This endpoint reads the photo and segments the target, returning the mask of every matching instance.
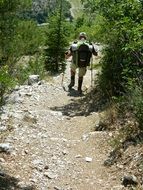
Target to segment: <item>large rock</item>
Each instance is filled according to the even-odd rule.
[[[12,148],[9,143],[0,143],[0,152],[11,153],[12,152]]]
[[[136,176],[133,175],[129,176],[131,175],[127,176],[124,176],[122,182],[122,186],[123,184],[126,188],[128,185],[134,185],[135,187],[138,183]]]
[[[28,85],[32,85],[39,82],[40,80],[40,79],[39,75],[30,75],[28,79]]]

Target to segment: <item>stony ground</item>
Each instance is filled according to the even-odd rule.
[[[18,189],[57,190],[122,190],[120,175],[116,171],[116,177],[114,172],[103,164],[112,148],[107,144],[111,134],[107,131],[101,132],[95,132],[94,128],[98,124],[100,113],[96,111],[96,107],[91,109],[86,110],[87,105],[92,104],[85,96],[90,95],[91,81],[91,74],[89,69],[84,81],[84,95],[79,97],[76,90],[77,86],[72,92],[67,92],[61,85],[62,75],[53,77],[53,79],[48,81],[42,81],[33,85],[24,85],[16,88],[8,98],[6,104],[2,110],[0,130],[3,132],[9,130],[6,138],[4,138],[5,151],[7,154],[1,152],[0,159],[1,171],[0,175],[2,176],[0,179],[1,190]],[[67,72],[64,77],[64,87],[67,87],[69,80],[69,67],[67,67]],[[97,74],[95,70],[93,74]]]

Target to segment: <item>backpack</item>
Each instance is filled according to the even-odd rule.
[[[72,47],[73,57],[74,63],[79,67],[84,67],[89,66],[90,62],[90,59],[92,55],[92,46],[85,42],[77,42],[79,43],[74,43]]]
[[[89,66],[90,62],[90,59],[92,55],[92,53],[88,44],[86,43],[82,43],[84,44],[80,44],[77,50],[77,58],[78,62],[77,60],[78,67],[84,67]]]

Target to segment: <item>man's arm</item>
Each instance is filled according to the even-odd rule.
[[[98,56],[98,54],[97,49],[96,51],[93,44],[92,43],[93,48],[92,53],[94,56]]]
[[[71,47],[69,50],[65,52],[65,58],[67,59],[72,56]]]

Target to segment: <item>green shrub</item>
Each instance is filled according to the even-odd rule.
[[[44,44],[44,31],[45,27],[38,27],[36,23],[36,22],[31,21],[27,21],[23,20],[18,23],[17,30],[16,28],[17,33],[14,38],[14,43],[17,44],[16,48],[20,55],[31,55],[35,54],[38,50],[38,48]]]
[[[9,89],[15,85],[16,83],[16,82],[13,77],[9,74],[8,70],[8,66],[2,66],[0,69],[0,104],[3,104],[3,97],[4,93],[8,91],[8,89]]]
[[[130,79],[136,79],[136,71],[142,68],[143,62],[142,63],[143,57],[143,35],[142,31],[143,27],[143,13],[142,15],[143,6],[142,1],[130,0],[113,1],[109,0],[89,1],[88,2],[83,0],[88,7],[86,11],[90,10],[91,16],[95,15],[95,19],[100,18],[97,23],[91,22],[95,25],[94,28],[95,28],[94,37],[101,41],[105,46],[103,59],[101,60],[102,68],[100,82],[101,87],[105,95],[108,96],[120,95],[126,91],[127,91],[127,85]],[[93,26],[90,26],[91,30],[92,30]]]
[[[47,48],[45,52],[46,59],[45,60],[45,64],[46,70],[55,73],[63,71],[66,65],[65,64],[65,52],[66,48],[69,44],[69,38],[71,29],[70,26],[69,22],[65,21],[62,10],[62,7],[60,7],[55,14],[55,15],[50,18],[49,21],[48,29],[46,33],[46,44],[45,44]]]
[[[14,71],[13,76],[16,78],[17,82],[17,83],[22,84],[27,80],[29,75],[34,75],[32,74],[40,75],[40,78],[43,78],[45,75],[45,62],[44,64],[45,59],[42,53],[37,53],[35,56],[29,57],[29,61],[26,63],[18,63],[15,68]]]
[[[143,85],[139,86],[135,85],[137,86],[133,86],[130,90],[129,103],[132,109],[134,115],[136,119],[139,124],[139,127],[142,131],[143,129]]]

